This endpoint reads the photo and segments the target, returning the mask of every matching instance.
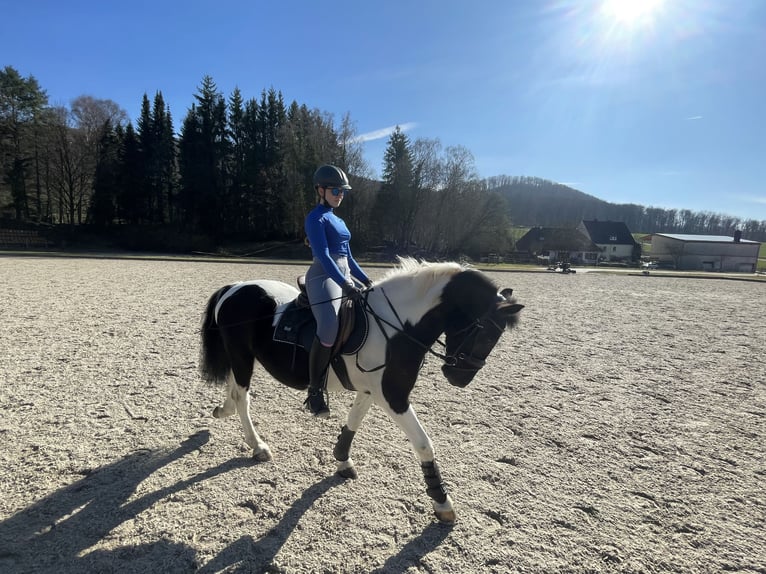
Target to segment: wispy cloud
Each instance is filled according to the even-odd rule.
[[[372,141],[387,138],[393,133],[397,126],[399,127],[402,132],[406,132],[417,127],[417,123],[413,122],[408,122],[372,131],[356,136],[353,140],[355,143]]]
[[[685,118],[688,121],[694,121],[703,119],[703,116],[699,115],[695,115],[697,116],[692,116]]]
[[[745,202],[759,204],[766,205],[766,196],[762,196],[744,195],[739,194],[735,196],[738,200]]]

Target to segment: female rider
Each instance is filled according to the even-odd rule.
[[[359,298],[361,291],[353,281],[352,277],[368,287],[373,284],[353,257],[349,245],[350,233],[344,221],[332,211],[340,205],[346,193],[351,190],[347,176],[341,169],[333,165],[326,164],[319,167],[313,177],[314,188],[319,197],[318,205],[305,218],[305,231],[312,250],[313,261],[306,275],[307,293],[317,325],[317,332],[309,356],[309,380],[308,395],[305,403],[316,417],[324,418],[330,414],[324,396],[324,386],[334,343],[338,332],[338,314],[342,296]]]

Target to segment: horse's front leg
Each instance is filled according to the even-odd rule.
[[[362,392],[357,392],[355,399],[347,417],[347,422],[342,428],[333,451],[334,456],[337,462],[337,473],[341,476],[348,479],[356,479],[358,475],[353,462],[350,456],[350,450],[352,441],[372,403],[372,396]]]
[[[228,378],[224,404],[215,408],[213,414],[214,418],[220,418],[231,416],[236,411],[239,416],[242,425],[246,443],[253,449],[253,457],[260,462],[264,462],[272,460],[272,456],[268,445],[260,437],[253,426],[250,414],[250,398],[248,389],[237,384],[234,375]]]
[[[442,479],[439,467],[435,459],[433,445],[425,430],[421,424],[412,405],[409,405],[406,411],[400,414],[393,411],[387,404],[383,406],[394,422],[404,431],[410,442],[413,449],[419,458],[426,486],[426,492],[433,501],[434,512],[439,521],[446,524],[453,524],[456,520],[456,514],[451,497],[448,494]]]

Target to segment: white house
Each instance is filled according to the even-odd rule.
[[[627,261],[638,259],[641,250],[624,222],[591,220],[583,220],[577,229],[599,248],[599,259],[607,261]]]

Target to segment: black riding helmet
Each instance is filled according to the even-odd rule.
[[[338,188],[346,190],[352,190],[348,178],[344,171],[334,165],[326,164],[319,167],[315,172],[313,178],[313,183],[315,188],[320,186],[323,187]]]

